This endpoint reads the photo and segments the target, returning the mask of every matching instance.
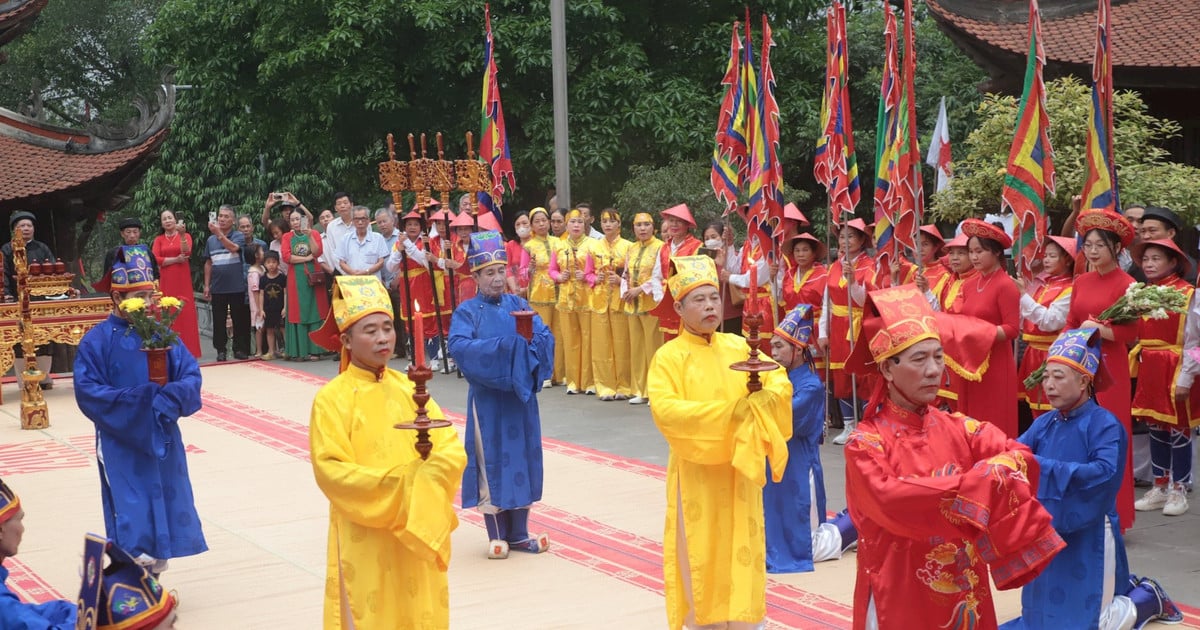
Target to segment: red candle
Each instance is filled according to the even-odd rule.
[[[758,313],[758,296],[757,265],[755,259],[750,259],[749,263],[750,265],[750,275],[748,295],[749,295],[749,302],[747,310],[747,314],[753,315]]]
[[[414,341],[413,339],[414,363],[421,368],[426,366],[425,358],[424,339],[425,335],[424,330],[424,323],[419,306],[419,302],[414,302],[413,314],[414,320]]]

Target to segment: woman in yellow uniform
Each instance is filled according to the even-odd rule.
[[[550,217],[546,208],[537,207],[528,214],[533,235],[523,245],[528,254],[530,275],[528,290],[528,299],[533,309],[549,327],[556,340],[555,349],[555,358],[552,381],[543,383],[543,388],[565,382],[565,363],[563,359],[563,346],[562,323],[556,305],[558,301],[559,286],[549,274],[550,265],[555,253],[561,246],[560,240],[550,234]]]
[[[586,224],[580,212],[576,208],[567,214],[567,230],[559,248],[551,258],[549,274],[559,286],[557,309],[562,322],[561,337],[556,338],[564,347],[565,374],[568,388],[567,393],[571,395],[582,393],[595,394],[591,361],[591,320],[588,308],[590,290],[585,279],[585,264],[590,240],[586,233]]]
[[[657,316],[651,313],[662,296],[654,294],[652,279],[663,243],[655,234],[653,217],[648,213],[638,213],[633,220],[633,228],[636,241],[628,247],[624,268],[625,272],[621,287],[628,328],[631,394],[629,404],[644,404],[648,402],[646,379],[652,357],[663,341]]]
[[[585,271],[590,290],[592,371],[595,381],[597,397],[604,401],[631,399],[629,331],[621,300],[621,284],[627,252],[632,243],[621,237],[620,217],[615,209],[609,208],[600,212],[601,228],[605,238],[589,242]]]

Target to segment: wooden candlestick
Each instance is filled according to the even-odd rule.
[[[779,365],[775,363],[761,360],[759,348],[760,342],[759,331],[764,319],[760,311],[744,315],[743,322],[749,332],[747,339],[749,350],[748,360],[730,365],[730,369],[749,373],[747,388],[751,394],[762,389],[759,373],[779,369]]]
[[[423,460],[427,460],[433,446],[428,432],[432,429],[452,426],[450,422],[440,419],[430,419],[427,413],[426,405],[431,397],[426,387],[426,383],[431,379],[433,374],[431,369],[425,366],[414,363],[407,369],[407,376],[415,384],[415,390],[412,398],[416,406],[416,417],[412,423],[401,423],[393,426],[397,429],[415,430],[417,434],[416,449]]]
[[[526,311],[513,311],[509,313],[516,319],[516,329],[518,334],[525,338],[527,342],[532,341],[533,333],[532,325],[533,317],[537,312],[530,310]]]

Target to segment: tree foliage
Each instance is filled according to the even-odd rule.
[[[1121,203],[1169,206],[1191,223],[1200,222],[1200,191],[1193,185],[1200,177],[1200,169],[1167,161],[1167,151],[1162,148],[1163,141],[1178,134],[1181,128],[1176,122],[1151,116],[1137,92],[1116,92],[1114,102],[1115,122],[1114,149]],[[956,220],[998,211],[1000,194],[1016,121],[1018,98],[989,94],[978,107],[979,126],[967,139],[965,156],[954,163],[955,175],[950,187],[933,197],[933,211],[940,220]],[[1090,87],[1072,77],[1047,82],[1047,106],[1057,174],[1056,194],[1046,201],[1048,214],[1062,216],[1069,214],[1071,197],[1081,192],[1086,175],[1085,156],[1088,115],[1091,106]]]

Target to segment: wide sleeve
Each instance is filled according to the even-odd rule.
[[[801,436],[806,440],[812,443],[816,443],[824,429],[825,416],[826,392],[820,380],[814,375],[810,374],[811,378],[807,378],[797,385],[793,384],[792,400],[793,436]]]
[[[584,272],[585,278],[590,288],[594,288],[597,282],[597,275],[596,273],[597,265],[595,260],[595,256],[589,246],[585,259]]]
[[[405,486],[411,486],[412,476],[422,462],[418,459],[395,464],[387,467],[373,467],[357,463],[347,425],[350,420],[352,393],[336,383],[330,383],[319,392],[313,404],[310,422],[310,438],[311,460],[317,485],[327,497],[333,508],[355,523],[371,528],[395,530],[400,529],[402,511],[407,509],[408,497]]]
[[[74,392],[78,407],[95,425],[98,431],[127,447],[149,455],[160,456],[165,454],[164,435],[157,419],[158,412],[154,407],[156,397],[162,388],[158,384],[149,382],[129,387],[115,387],[109,384],[104,368],[105,353],[103,349],[85,339],[78,349],[74,365]]]
[[[730,463],[733,456],[734,433],[738,423],[734,418],[735,413],[744,414],[748,406],[744,398],[729,400],[690,400],[685,397],[683,380],[688,370],[701,370],[704,366],[690,365],[687,353],[671,345],[664,345],[654,354],[647,374],[647,392],[653,403],[651,409],[653,419],[675,456],[697,464],[709,465]],[[758,464],[761,470],[761,459]]]
[[[6,630],[75,630],[78,609],[75,603],[62,600],[54,600],[40,604],[33,604],[20,601],[4,584],[0,589],[0,626]]]
[[[793,434],[792,420],[789,416],[792,386],[782,368],[760,374],[763,384],[762,390],[749,394],[735,411],[734,419],[738,424],[735,430],[735,439],[732,463],[737,470],[761,488],[766,482],[766,475],[763,465],[764,457],[768,460],[773,480],[777,483],[782,480],[789,457],[787,442]]]
[[[560,282],[562,278],[562,273],[561,273],[558,261],[558,255],[559,251],[556,249],[551,252],[548,267],[548,275],[556,282]]]
[[[1032,448],[1040,468],[1040,480],[1037,497],[1052,516],[1055,529],[1064,534],[1076,531],[1083,527],[1090,526],[1113,508],[1113,494],[1097,490],[1109,482],[1119,473],[1124,454],[1121,425],[1115,421],[1105,422],[1100,429],[1091,431],[1080,437],[1088,443],[1087,462],[1074,462],[1055,459],[1053,450],[1040,444],[1040,439],[1046,428],[1048,419],[1057,414],[1047,412],[1019,440]]]
[[[1026,293],[1020,296],[1020,313],[1023,318],[1033,322],[1040,330],[1048,332],[1056,332],[1063,329],[1066,324],[1071,300],[1071,290],[1067,289],[1048,306],[1043,306]]]
[[[180,417],[189,416],[200,410],[202,405],[201,399],[202,377],[198,364],[182,343],[176,343],[170,347],[169,358],[170,362],[169,369],[170,381],[159,389],[154,399],[154,409],[163,421],[172,422],[177,421]]]
[[[451,534],[458,524],[454,503],[467,461],[466,453],[455,429],[449,427],[431,430],[432,450],[428,460],[419,462],[411,479],[411,487],[407,488],[409,496],[408,507],[420,506],[420,509],[408,509],[399,537],[401,542],[424,559],[437,562],[438,567],[443,571],[447,569],[450,558],[451,545],[450,540]],[[428,403],[430,418],[444,418],[444,414],[435,401]]]
[[[549,347],[549,354],[553,356],[553,338],[540,338],[536,325],[534,341],[528,342],[516,332],[496,337],[478,338],[476,317],[485,316],[471,310],[460,308],[453,313],[448,340],[448,351],[469,382],[473,385],[516,394],[523,402],[528,401],[538,389],[544,379],[539,379],[543,371],[539,369],[545,356],[545,346]],[[544,347],[539,354],[539,345]]]

